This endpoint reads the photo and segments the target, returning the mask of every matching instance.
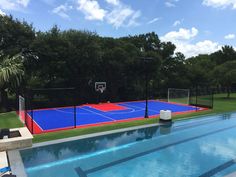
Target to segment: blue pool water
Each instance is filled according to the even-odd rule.
[[[223,176],[236,171],[236,112],[222,115],[206,116],[196,119],[177,121],[171,125],[162,126],[136,130],[102,136],[80,140],[45,146],[20,151],[25,167],[26,172],[29,177],[62,177],[66,176],[71,177],[155,177],[162,176],[178,177],[199,176],[203,177],[212,176]]]

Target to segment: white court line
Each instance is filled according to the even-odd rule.
[[[62,112],[68,114],[74,114],[73,110],[72,112],[70,111],[64,111],[59,109],[66,109],[64,108],[53,108],[51,109],[59,112]],[[84,115],[88,115],[91,113],[81,113],[77,112],[80,110],[77,111],[76,109],[76,114],[78,114],[82,115],[80,114]],[[78,109],[81,108],[80,106]],[[71,109],[73,109],[72,107]],[[77,110],[77,107],[76,108]]]
[[[129,105],[125,103],[121,103],[124,105],[128,107],[132,107],[142,109],[140,110],[144,110],[146,109],[141,107]],[[152,111],[159,114],[159,112],[155,110],[149,109],[148,107],[148,110]],[[141,102],[140,102],[142,104],[146,104]]]
[[[115,121],[117,120],[113,119],[112,118],[99,113],[95,112],[91,110],[89,110],[85,108],[80,107],[82,108],[81,109],[85,110],[94,114],[96,114],[109,119]]]
[[[37,121],[33,118],[32,117],[28,112],[26,112],[27,114],[30,118],[30,120],[31,118],[33,122],[43,131],[46,131],[36,122]],[[31,129],[34,130],[34,128]],[[34,114],[34,112],[32,113]],[[32,116],[34,117],[34,115]],[[32,126],[32,125],[31,124],[31,126]]]
[[[132,108],[128,108],[132,111],[122,112],[118,112],[119,111],[123,111],[121,110],[117,110],[117,112],[112,112],[113,113],[108,112],[104,112],[110,115],[123,114],[127,114],[135,112],[138,112],[134,109]]]
[[[113,113],[108,112],[104,112],[104,114],[114,115],[125,114],[129,114],[135,112],[141,111],[143,109],[138,110],[132,109],[134,108],[129,108],[130,111],[122,112],[111,112]],[[64,109],[62,108],[52,108],[52,110],[68,114],[74,114],[74,112],[72,111],[64,111],[60,109]],[[88,115],[91,113],[80,113],[77,111],[76,110],[76,114],[81,115]],[[89,106],[87,106],[91,108],[93,107]],[[81,107],[77,108],[80,109],[80,108],[82,109]],[[87,109],[86,111],[88,111]]]

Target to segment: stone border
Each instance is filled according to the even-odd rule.
[[[16,177],[27,177],[24,166],[19,150],[11,150],[13,151],[8,151],[8,156],[11,169],[12,173],[16,175],[18,176]]]
[[[19,131],[19,132],[21,136],[19,137],[3,139],[0,140],[0,151],[4,151],[17,149],[22,148],[28,147],[32,147],[32,141],[33,137],[29,131],[26,127],[22,128],[18,128],[10,129],[10,133],[12,131]]]
[[[82,139],[91,138],[100,136],[107,135],[115,133],[119,133],[129,131],[141,129],[146,128],[162,125],[158,123],[154,124],[153,124],[138,126],[132,127],[120,129],[115,130],[107,131],[96,133],[88,134],[79,136],[71,137],[62,139],[54,140],[40,143],[36,143],[32,145],[34,146],[30,148],[23,148],[25,149],[29,149],[39,147],[51,145],[56,144],[63,143],[71,141],[74,141]],[[23,150],[22,148],[21,150]]]

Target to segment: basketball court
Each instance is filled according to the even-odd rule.
[[[63,93],[68,92],[74,93],[74,89],[67,88],[67,89],[57,89],[50,89],[45,95],[45,89],[41,90],[36,90],[34,96],[48,101],[40,107],[38,108],[30,106],[28,109],[25,103],[25,98],[21,96],[19,98],[19,117],[33,134],[37,134],[75,128],[84,128],[94,126],[124,122],[144,119],[146,116],[146,100],[111,103],[109,102],[101,103],[102,101],[98,104],[85,104],[78,106],[74,104],[66,105],[64,100],[57,100],[56,103],[60,103],[61,106],[50,105],[48,108],[48,103],[54,103],[53,100],[48,100],[49,96],[56,98]],[[147,112],[149,118],[154,118],[159,116],[161,110],[171,110],[173,114],[183,114],[207,109],[205,108],[189,105],[190,95],[190,91],[187,89],[168,89],[168,102],[157,100],[147,100]],[[95,82],[95,90],[101,97],[107,88],[106,82]],[[63,96],[66,100],[74,97],[74,94]],[[36,102],[32,102],[34,106]]]
[[[33,126],[33,133],[37,134],[62,130],[73,128],[79,128],[88,127],[121,122],[126,122],[135,120],[139,120],[144,118],[145,108],[145,101],[136,101],[132,102],[111,103],[93,104],[89,104],[76,107],[76,111],[73,107],[66,107],[43,109],[36,109],[30,112],[27,112],[27,116],[26,118],[28,126],[31,130]],[[203,110],[203,108],[198,108],[191,106],[179,104],[171,103],[164,102],[156,100],[149,100],[148,105],[148,110],[149,118],[159,117],[160,110],[166,109],[170,110],[175,114],[181,114],[193,112],[197,110]]]

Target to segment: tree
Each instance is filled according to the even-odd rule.
[[[232,85],[232,84],[236,83],[236,61],[229,61],[225,63],[215,67],[214,71],[213,72],[214,79],[216,83],[226,87],[227,89],[227,98],[231,97],[230,96],[231,91],[230,89]]]
[[[223,46],[222,49],[210,55],[210,57],[211,61],[212,61],[218,65],[222,64],[228,61],[231,61],[236,60],[236,52],[232,46],[225,45],[227,46]]]
[[[6,89],[10,89],[15,90],[20,84],[22,80],[24,73],[23,60],[23,56],[20,54],[15,55],[11,57],[9,56],[7,56],[2,53],[0,55],[0,89],[2,102],[3,106],[5,106],[8,111],[9,109],[7,92]]]
[[[28,23],[24,21],[22,22],[16,19],[15,18],[14,20],[12,16],[1,16],[0,14],[0,50],[4,52],[5,55],[14,55],[14,54],[22,52],[23,49],[29,49],[30,43],[34,40],[35,36],[35,32],[32,26],[28,24]]]

